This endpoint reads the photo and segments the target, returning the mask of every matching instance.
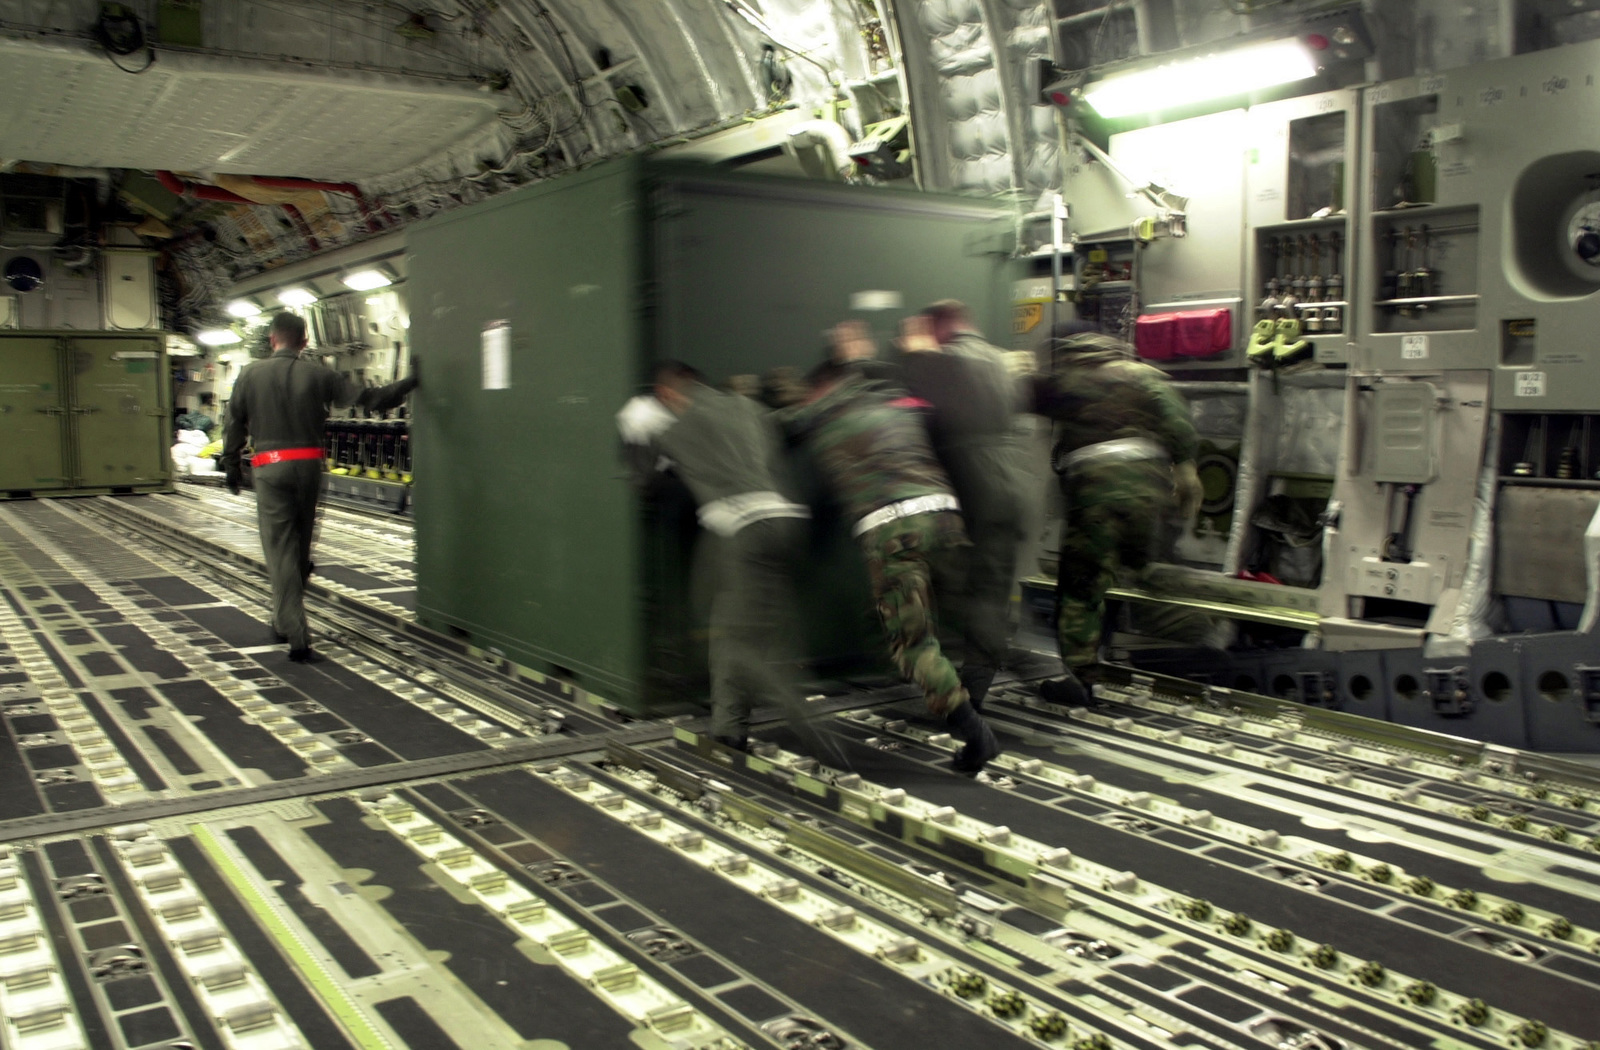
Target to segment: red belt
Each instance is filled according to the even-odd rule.
[[[251,462],[253,467],[257,468],[267,465],[288,461],[322,459],[326,453],[319,447],[306,447],[262,452],[254,455]]]

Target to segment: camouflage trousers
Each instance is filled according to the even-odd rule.
[[[1103,632],[1106,592],[1114,585],[1119,569],[1142,570],[1150,563],[1159,542],[1164,521],[1173,505],[1172,484],[1166,467],[1148,463],[1115,465],[1062,479],[1066,505],[1066,523],[1060,550],[1057,593],[1057,637],[1062,662],[1072,671],[1096,663]]]
[[[886,524],[860,537],[872,587],[893,663],[902,676],[922,687],[931,714],[944,716],[968,699],[956,668],[941,649],[938,637],[937,599],[940,592],[950,593],[958,589],[952,580],[957,551],[969,545],[959,516],[953,512],[915,515]]]

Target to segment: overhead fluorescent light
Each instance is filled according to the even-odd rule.
[[[236,344],[241,342],[241,337],[235,332],[230,329],[213,329],[199,332],[196,337],[198,341],[209,346],[220,346]]]
[[[392,283],[391,279],[379,270],[371,269],[354,272],[343,277],[341,282],[349,288],[356,291],[368,291],[387,286]]]
[[[309,306],[317,301],[317,297],[307,289],[295,287],[284,290],[278,293],[278,300],[282,305],[293,308]]]
[[[1246,46],[1233,50],[1116,75],[1091,83],[1084,90],[1084,99],[1100,116],[1110,119],[1188,106],[1309,78],[1318,71],[1308,48],[1300,40],[1284,40]]]
[[[252,301],[240,299],[229,303],[225,311],[235,318],[247,319],[259,316],[262,312],[262,308]]]

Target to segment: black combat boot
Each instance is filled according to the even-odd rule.
[[[946,716],[946,728],[955,739],[963,741],[964,745],[952,758],[952,766],[956,772],[969,777],[974,776],[983,769],[986,764],[1001,753],[1001,746],[992,731],[972,704],[963,702]]]
[[[1094,702],[1089,687],[1068,669],[1063,678],[1042,682],[1039,686],[1039,695],[1045,701],[1062,707],[1088,707]]]
[[[288,656],[290,661],[302,664],[313,664],[323,662],[324,657],[309,647],[296,649],[290,649]]]
[[[748,751],[748,737],[745,735],[735,736],[715,735],[714,740],[718,743],[738,751]]]

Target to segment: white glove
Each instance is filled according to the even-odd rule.
[[[641,395],[630,399],[617,414],[617,424],[623,438],[629,444],[646,445],[652,442],[676,422],[676,417],[653,395]]]

